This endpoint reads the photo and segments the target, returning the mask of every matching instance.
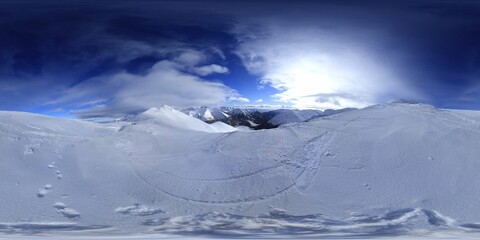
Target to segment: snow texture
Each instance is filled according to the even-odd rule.
[[[273,118],[268,121],[271,124],[275,125],[279,125],[291,123],[296,123],[303,122],[315,116],[319,116],[323,114],[323,112],[319,110],[299,110],[283,109],[281,110],[276,110],[277,114]]]
[[[55,118],[21,112],[0,112],[0,233],[24,233],[70,231],[89,231],[140,232],[148,231],[197,234],[237,230],[241,233],[289,232],[319,234],[339,234],[368,236],[378,234],[401,234],[419,226],[423,229],[445,229],[472,232],[480,230],[480,210],[478,206],[480,179],[480,123],[478,119],[455,111],[437,109],[427,105],[395,103],[346,112],[301,123],[268,130],[241,131],[226,125],[211,125],[168,107],[152,109],[131,118],[127,122],[97,123]]]

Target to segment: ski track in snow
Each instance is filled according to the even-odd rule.
[[[255,175],[261,174],[267,171],[273,170],[281,167],[285,165],[279,164],[274,166],[262,168],[259,169],[248,173],[236,175],[231,175],[230,177],[220,178],[191,178],[183,176],[178,175],[173,173],[161,170],[153,167],[141,161],[139,160],[141,159],[136,159],[135,164],[140,164],[152,170],[160,173],[166,175],[183,180],[194,182],[213,182],[232,181],[239,180],[243,178],[248,177]]]
[[[254,197],[252,200],[247,197],[242,197],[242,199],[239,199],[224,201],[205,200],[195,199],[174,194],[161,188],[150,182],[140,173],[136,169],[132,163],[132,170],[137,177],[142,181],[153,188],[166,195],[171,197],[189,202],[193,202],[205,204],[217,204],[215,205],[223,204],[227,204],[246,203],[262,201],[268,200],[280,194],[288,191],[295,186],[295,183],[290,184],[285,188],[272,194],[258,197]],[[214,182],[216,181],[211,181]]]
[[[293,157],[299,154],[295,152],[290,154],[284,158],[288,161],[272,166],[258,169],[244,174],[234,175],[223,178],[191,178],[182,176],[155,168],[141,161],[142,158],[134,158],[131,153],[127,153],[129,163],[134,174],[145,183],[164,194],[179,199],[190,202],[195,202],[205,204],[218,204],[253,203],[261,201],[267,201],[293,189],[301,191],[307,189],[314,180],[321,164],[321,158],[324,154],[329,144],[335,136],[335,132],[347,126],[358,119],[353,119],[343,124],[339,127],[335,129],[326,131],[318,136],[312,138],[305,143],[301,153],[304,156],[299,159]],[[282,173],[287,171],[291,183],[273,193],[254,196],[238,196],[237,198],[228,200],[206,200],[184,196],[173,193],[158,185],[150,181],[144,176],[142,172],[137,169],[136,164],[142,165],[149,170],[178,179],[184,180],[196,184],[203,182],[207,183],[207,188],[213,184],[228,181],[240,181],[244,178],[260,175],[272,170],[281,169],[275,172]],[[218,146],[221,141],[224,141],[234,133],[226,133],[211,146]],[[292,127],[288,127],[289,132],[297,138],[298,134]],[[298,167],[302,170],[297,173]],[[216,194],[213,191],[211,195]]]

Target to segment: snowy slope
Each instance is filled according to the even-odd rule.
[[[319,110],[307,110],[287,109],[284,109],[280,110],[276,110],[276,115],[268,121],[271,124],[275,125],[279,125],[291,123],[296,123],[303,122],[315,116],[320,116],[324,113],[323,112]]]
[[[472,118],[476,120],[480,120],[480,111],[470,110],[449,110],[451,111],[460,114],[458,115],[462,115],[468,118]]]
[[[252,222],[261,229],[272,227],[273,221],[290,230],[298,229],[300,223],[319,232],[369,231],[401,229],[411,222],[433,227],[451,227],[474,230],[480,221],[478,202],[480,198],[480,160],[480,121],[448,110],[439,110],[427,105],[391,104],[342,113],[282,128],[247,132],[218,133],[169,108],[152,109],[134,118],[135,124],[116,123],[100,124],[46,117],[27,113],[0,112],[0,232],[11,231],[83,230],[102,229],[115,232],[173,231],[177,229],[217,229],[221,226],[231,226],[238,230],[252,228]],[[295,222],[297,218],[289,216],[307,214],[308,221]],[[256,219],[236,217],[237,215],[264,216]],[[214,225],[197,225],[207,220]]]
[[[229,115],[221,110],[220,108],[214,108],[210,110],[211,114],[214,119],[214,120],[221,121],[229,117]]]
[[[130,119],[130,121],[144,121],[153,122],[159,125],[164,126],[172,127],[173,128],[190,130],[206,132],[229,132],[236,131],[236,129],[226,124],[220,122],[213,124],[208,124],[196,118],[187,115],[168,106],[163,106],[159,108],[152,108]]]

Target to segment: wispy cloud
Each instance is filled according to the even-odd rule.
[[[247,98],[234,96],[235,97],[229,97],[228,100],[230,102],[234,102],[247,103],[251,101]]]

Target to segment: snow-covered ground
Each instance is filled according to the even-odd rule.
[[[451,109],[453,110],[449,110],[461,115],[478,120],[480,120],[480,111],[470,110],[457,110]]]
[[[279,113],[267,122],[274,125],[278,125],[303,122],[313,117],[318,116],[322,116],[323,112],[319,110],[306,110],[287,109],[283,109],[279,110],[273,111]]]
[[[434,233],[460,234],[464,236],[477,236],[480,226],[480,177],[480,119],[453,111],[436,109],[430,106],[397,103],[350,111],[301,123],[286,125],[276,129],[253,131],[240,131],[227,125],[211,125],[167,107],[151,109],[124,122],[101,124],[15,112],[0,112],[0,232],[7,235],[41,233],[93,235],[152,234],[178,234],[190,236],[233,236],[268,237],[285,235],[349,237],[395,236],[399,234],[415,234],[419,236],[430,236]]]

